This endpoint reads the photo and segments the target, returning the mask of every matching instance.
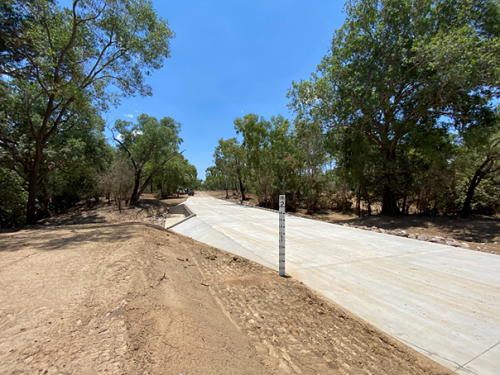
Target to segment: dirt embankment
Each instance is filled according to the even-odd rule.
[[[124,221],[124,217],[96,210],[93,217],[104,218],[104,223],[63,225],[54,219],[51,225],[0,235],[0,374],[91,374],[104,372],[115,374],[438,374],[450,374],[447,370],[369,325],[333,303],[322,298],[297,281],[278,277],[277,273],[252,262],[140,221]],[[77,217],[63,219],[78,223]]]

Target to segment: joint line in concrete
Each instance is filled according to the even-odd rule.
[[[488,352],[494,348],[498,345],[500,344],[500,341],[495,344],[478,355],[456,369],[455,372],[461,369],[483,355]]]

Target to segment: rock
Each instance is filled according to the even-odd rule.
[[[259,343],[255,345],[256,351],[260,354],[267,355],[268,353],[268,349],[263,345]]]
[[[466,243],[465,242],[461,244],[461,247],[466,249],[470,249],[470,246]]]
[[[282,355],[285,360],[289,361],[291,360],[290,356],[286,352],[282,351]]]
[[[409,233],[408,238],[413,239],[417,239],[417,235],[415,234],[410,234]]]
[[[459,247],[462,245],[459,242],[452,239],[446,239],[446,245],[457,247]]]
[[[445,244],[446,244],[446,240],[442,237],[437,236],[435,237],[431,237],[429,241],[434,243]]]
[[[481,247],[479,246],[477,246],[476,250],[479,251],[481,250]]]
[[[403,230],[399,232],[395,235],[402,237],[407,237],[409,236],[407,232],[404,230]]]
[[[417,240],[425,241],[429,241],[430,237],[424,234],[419,234],[417,238],[419,239]]]
[[[384,229],[380,229],[380,233],[386,233],[386,231]]]
[[[397,235],[397,233],[395,231],[389,230],[385,232],[387,233],[385,234],[393,235]]]
[[[373,228],[372,226],[371,231],[380,233],[380,230],[378,228],[374,227]]]

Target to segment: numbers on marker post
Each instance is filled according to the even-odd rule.
[[[285,276],[285,195],[280,195],[279,198],[279,276]]]

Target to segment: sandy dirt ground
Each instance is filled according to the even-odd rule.
[[[141,207],[118,213],[106,206],[81,210],[50,220],[48,224],[13,232],[0,232],[0,374],[7,374],[363,374],[451,374],[447,370],[376,329],[347,311],[318,295],[293,278],[279,278],[275,272],[252,262],[143,222],[143,215],[163,213],[174,200],[154,202],[152,197],[146,197]]]
[[[302,217],[341,225],[345,224],[371,227],[375,226],[386,230],[399,231],[404,230],[409,233],[450,238],[469,244],[471,250],[500,254],[500,215],[474,215],[466,219],[455,217],[449,217],[425,215],[402,215],[398,216],[380,215],[366,216],[359,218],[350,211],[345,216],[338,212],[306,214],[306,209],[299,209],[294,215]],[[225,199],[225,192],[217,191],[199,192],[219,199]],[[243,203],[256,206],[259,202],[252,193],[248,194],[249,199]],[[238,201],[237,196],[230,191],[230,201]]]

